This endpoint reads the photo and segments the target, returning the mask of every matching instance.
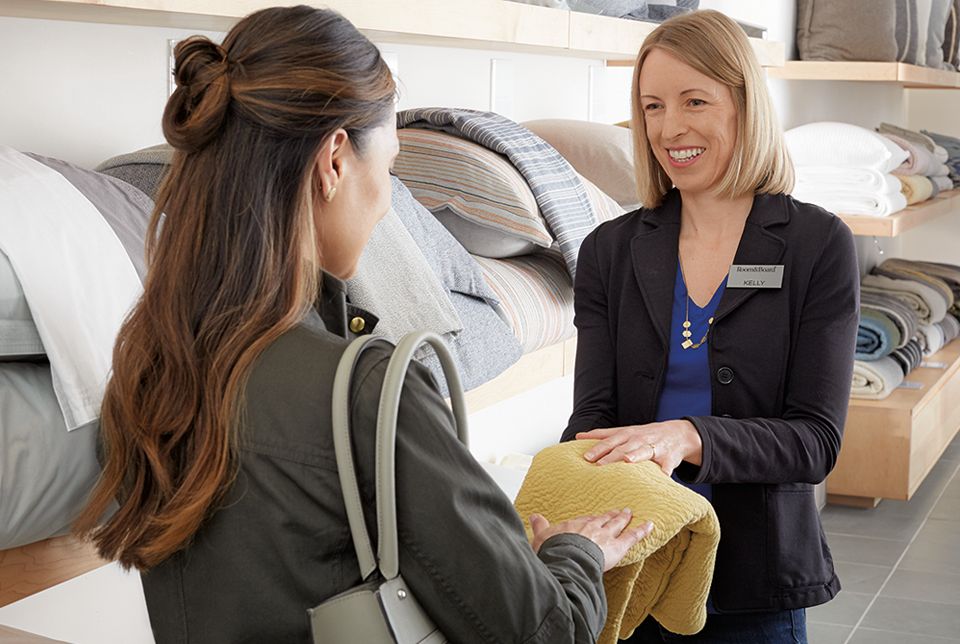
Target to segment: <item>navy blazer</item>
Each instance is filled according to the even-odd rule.
[[[676,471],[684,481],[713,484],[713,501],[722,529],[712,592],[714,607],[721,612],[792,609],[826,603],[840,588],[822,530],[811,485],[824,480],[838,457],[849,397],[859,313],[859,272],[852,233],[837,217],[820,208],[782,195],[756,195],[733,264],[785,266],[781,289],[726,288],[718,307],[706,346],[712,375],[712,416],[688,417],[700,433],[703,449],[701,466],[684,463]],[[572,440],[579,431],[653,422],[666,373],[680,226],[680,194],[671,189],[660,208],[638,210],[597,227],[581,245],[575,284],[575,322],[578,332],[573,412],[562,440]]]

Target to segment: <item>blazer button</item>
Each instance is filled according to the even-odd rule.
[[[365,320],[361,317],[358,316],[351,319],[350,324],[350,329],[353,333],[358,334],[364,330],[365,326]]]
[[[718,369],[716,375],[719,383],[725,385],[730,384],[734,378],[734,374],[733,370],[725,366]]]

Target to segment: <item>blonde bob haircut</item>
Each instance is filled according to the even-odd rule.
[[[718,184],[717,193],[724,198],[735,198],[750,194],[790,194],[794,184],[794,172],[762,73],[751,46],[742,28],[722,13],[712,10],[700,10],[671,18],[660,25],[646,38],[639,52],[634,70],[632,89],[632,124],[636,178],[639,199],[645,208],[658,207],[673,184],[669,177],[654,156],[647,137],[641,103],[639,82],[641,70],[647,56],[655,48],[659,48],[701,73],[729,87],[738,113],[738,132],[730,165]]]

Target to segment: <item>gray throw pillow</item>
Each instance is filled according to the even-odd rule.
[[[955,70],[960,69],[960,0],[952,0],[947,20],[943,44],[943,57],[945,62],[949,69]]]
[[[923,64],[918,55],[919,35],[918,12],[915,0],[896,0],[896,29],[895,33],[898,51],[897,61],[909,64]],[[925,51],[923,55],[925,61]]]
[[[896,36],[896,0],[797,0],[797,43],[801,60],[897,61],[898,51]]]
[[[952,0],[933,0],[932,5],[926,45],[926,66],[937,69],[946,69],[950,68],[945,64],[943,45],[945,39],[946,27],[952,4]]]

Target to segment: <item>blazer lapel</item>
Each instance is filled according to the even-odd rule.
[[[631,240],[631,253],[635,277],[641,292],[644,303],[664,347],[668,345],[668,335],[672,316],[673,296],[677,271],[679,228],[679,199],[674,193],[668,193],[663,206],[652,211],[645,211],[642,221],[645,229]]]
[[[785,253],[786,245],[782,238],[766,230],[766,226],[785,222],[790,218],[780,197],[769,195],[757,195],[739,244],[733,264],[738,265],[775,265],[780,263]],[[752,288],[726,288],[722,296],[715,315],[715,321],[719,321],[744,303],[760,289]],[[784,282],[790,277],[784,274]]]

